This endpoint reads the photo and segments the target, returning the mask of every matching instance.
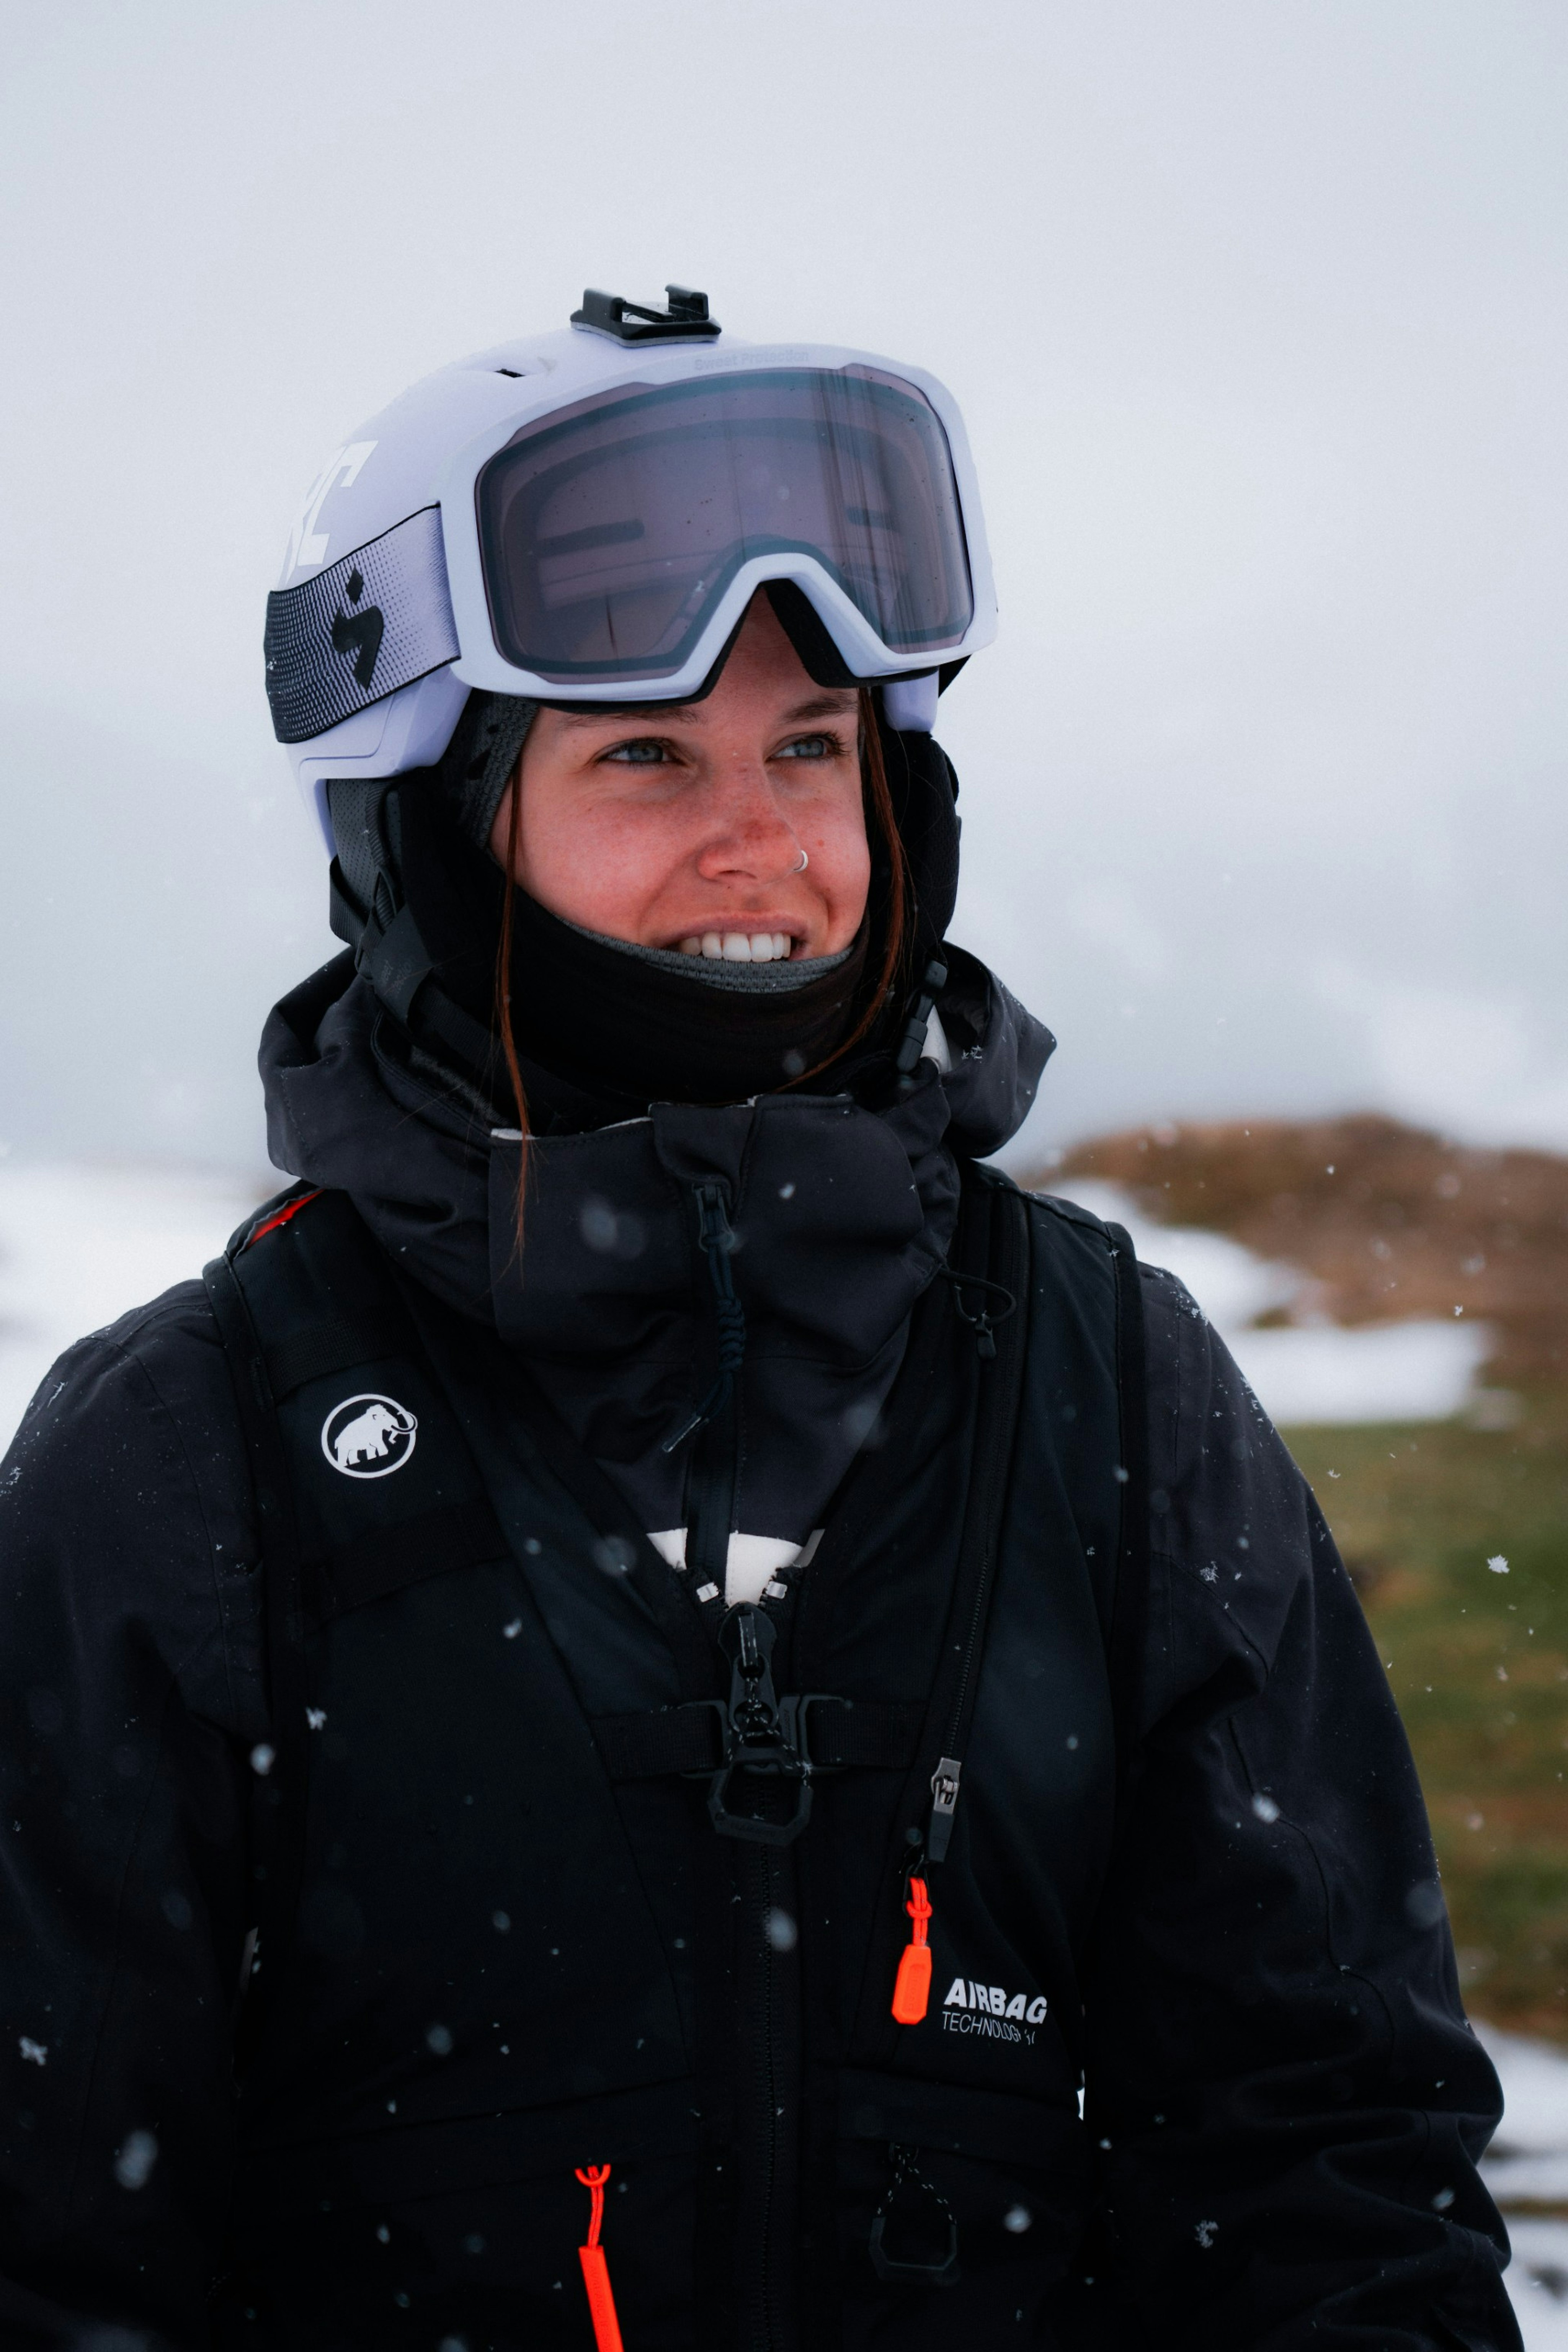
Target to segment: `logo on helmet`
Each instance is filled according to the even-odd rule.
[[[417,1431],[416,1416],[395,1401],[380,1394],[362,1394],[346,1399],[334,1408],[323,1423],[321,1441],[324,1455],[334,1469],[353,1478],[374,1478],[386,1475],[402,1467],[413,1453]]]
[[[329,535],[315,529],[321,507],[333,487],[350,488],[376,445],[374,440],[347,444],[335,451],[312,485],[291,533],[285,578],[300,568],[322,564],[327,557]]]
[[[379,607],[370,604],[353,614],[340,608],[332,622],[331,634],[333,649],[342,656],[354,655],[353,672],[357,685],[367,691],[372,683],[384,629],[384,615]],[[351,572],[344,587],[350,604],[356,604],[366,585],[357,565]]]

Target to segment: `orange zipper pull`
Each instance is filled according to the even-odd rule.
[[[932,1959],[927,1941],[927,1927],[932,1911],[924,1877],[911,1874],[909,1882],[909,1897],[904,1906],[912,1922],[911,1940],[901,1954],[891,2005],[893,2017],[900,2024],[911,2025],[923,2021],[928,2009]]]
[[[609,2278],[605,2252],[599,2242],[604,2212],[604,2189],[613,2167],[605,2165],[575,2169],[575,2178],[591,2191],[591,2216],[587,2241],[579,2252],[597,2352],[625,2352]]]

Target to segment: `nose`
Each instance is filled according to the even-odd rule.
[[[765,767],[759,761],[746,761],[729,765],[714,782],[711,827],[697,856],[697,870],[706,879],[737,878],[767,887],[800,870],[802,845]]]

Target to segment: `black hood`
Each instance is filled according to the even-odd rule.
[[[912,1089],[875,1109],[846,1095],[775,1094],[721,1108],[655,1103],[640,1118],[531,1139],[524,1245],[516,1245],[515,1206],[520,1143],[461,1094],[410,1058],[405,1038],[342,956],[283,1001],[268,1019],[260,1056],[272,1160],[289,1173],[345,1192],[399,1265],[450,1305],[493,1326],[538,1372],[555,1406],[626,1491],[649,1530],[683,1525],[683,1460],[660,1449],[691,1407],[712,1303],[691,1209],[694,1185],[717,1176],[726,1187],[738,1243],[733,1269],[748,1327],[742,1395],[748,1431],[736,1521],[742,1533],[804,1541],[879,1412],[902,1357],[910,1308],[945,1258],[957,1210],[957,1156],[985,1157],[1009,1139],[1027,1113],[1053,1040],[978,961],[953,949],[940,1013],[954,1055],[949,1076],[923,1060]]]

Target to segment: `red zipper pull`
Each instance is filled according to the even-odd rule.
[[[604,2189],[613,2167],[605,2165],[575,2169],[575,2178],[591,2191],[591,2216],[587,2241],[579,2252],[597,2352],[625,2352],[608,2273],[605,2256],[599,2242],[604,2212]]]
[[[909,1896],[904,1906],[912,1922],[911,1939],[901,1954],[892,2000],[892,2015],[900,2024],[913,2025],[922,2021],[927,2014],[931,1972],[931,1956],[927,1941],[928,1923],[931,1916],[931,1906],[924,1877],[911,1873],[909,1881]]]

